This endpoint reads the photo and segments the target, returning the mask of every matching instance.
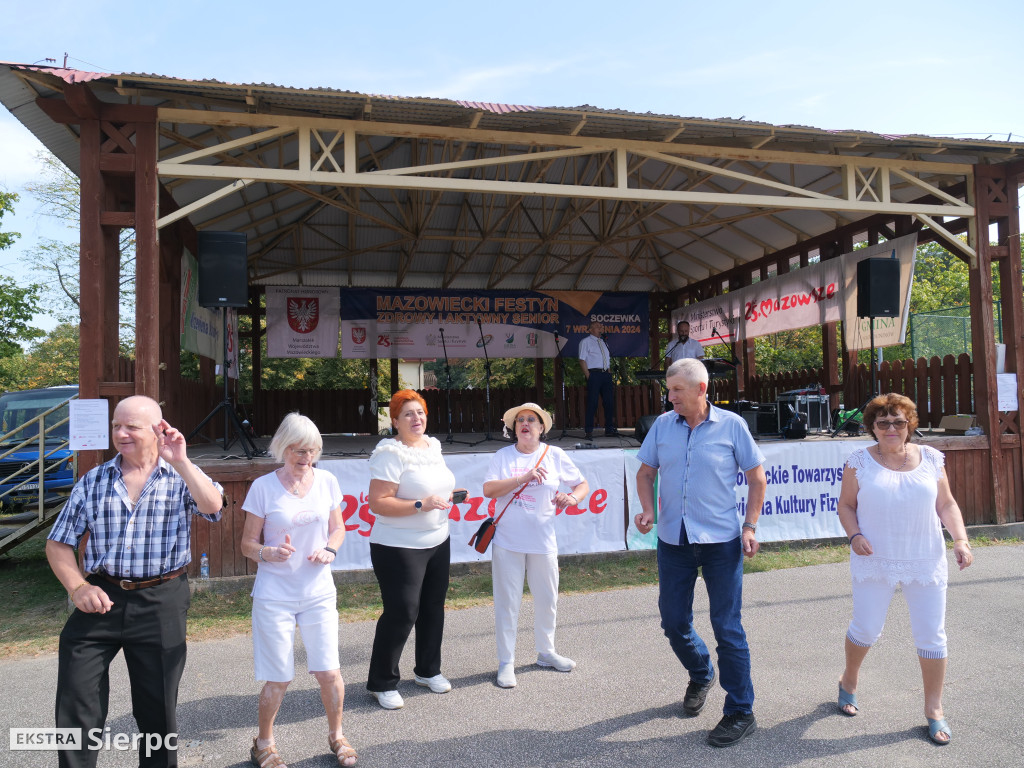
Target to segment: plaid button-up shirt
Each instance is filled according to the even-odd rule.
[[[158,466],[148,479],[134,508],[122,477],[120,455],[91,470],[75,485],[47,538],[75,547],[87,529],[91,533],[83,554],[86,573],[101,571],[120,578],[152,578],[185,566],[190,562],[190,531],[192,514],[199,514],[197,504],[180,475],[164,459],[158,459]],[[214,515],[200,515],[214,523],[222,517],[219,509]],[[219,492],[224,490],[218,483],[213,483]]]

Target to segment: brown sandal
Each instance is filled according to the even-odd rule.
[[[356,750],[351,745],[343,734],[341,737],[335,740],[329,737],[329,745],[330,749],[335,756],[339,765],[343,768],[350,768],[356,764],[358,757]],[[353,759],[351,763],[345,763],[344,760]]]
[[[252,747],[250,753],[250,759],[253,765],[259,768],[288,768],[278,752],[274,743],[262,749],[257,748],[257,739],[254,738]]]

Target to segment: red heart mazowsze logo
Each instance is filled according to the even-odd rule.
[[[766,299],[761,301],[760,306],[760,311],[764,316],[768,316],[772,312],[773,308],[773,301],[770,299]]]

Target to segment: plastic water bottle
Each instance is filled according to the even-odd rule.
[[[205,552],[201,554],[200,561],[200,580],[210,580],[210,573],[209,558]]]

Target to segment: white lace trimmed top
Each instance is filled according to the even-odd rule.
[[[455,477],[445,463],[440,442],[435,438],[427,436],[427,449],[410,448],[394,438],[380,440],[369,460],[370,478],[397,484],[396,498],[414,500],[433,495],[450,496],[455,484]],[[437,546],[449,537],[448,510],[422,510],[409,516],[395,517],[377,516],[369,538],[370,542],[390,546],[424,549]]]
[[[893,585],[898,583],[947,584],[948,567],[941,523],[936,510],[938,486],[944,464],[944,454],[929,446],[921,446],[921,463],[910,472],[896,472],[882,465],[865,449],[856,450],[848,459],[847,466],[856,470],[858,483],[857,518],[860,530],[871,544],[873,554],[865,557],[851,552],[851,574],[854,581],[881,580]]]

